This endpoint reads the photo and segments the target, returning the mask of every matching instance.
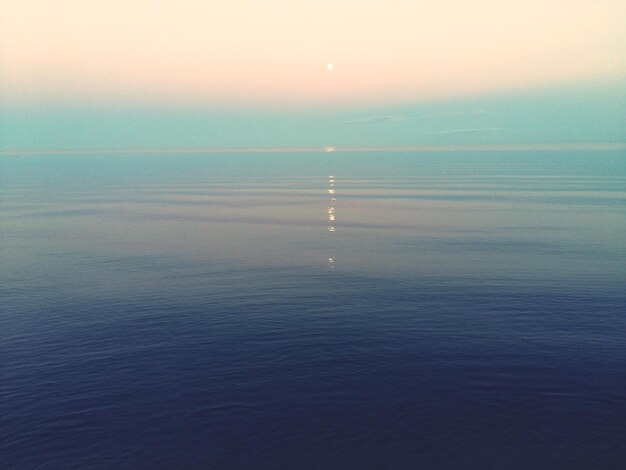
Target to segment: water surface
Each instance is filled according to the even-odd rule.
[[[552,152],[344,153],[279,154],[51,155],[0,157],[0,294],[1,298],[0,467],[24,468],[619,468],[626,459],[626,243],[626,156],[623,151],[556,151]]]

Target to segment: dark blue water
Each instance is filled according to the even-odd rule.
[[[258,468],[264,469],[461,468],[561,469],[623,468],[626,454],[626,154],[606,152],[384,154],[136,155],[0,157],[0,311],[0,468]]]

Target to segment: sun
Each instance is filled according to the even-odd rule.
[[[328,72],[329,71],[333,71],[334,67],[334,64],[329,62],[326,67],[327,67]]]

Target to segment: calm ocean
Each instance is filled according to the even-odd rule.
[[[626,463],[626,156],[622,151],[241,153],[0,156],[0,467],[4,469],[132,468],[299,469],[618,469]]]

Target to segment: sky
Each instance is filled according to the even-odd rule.
[[[626,141],[626,3],[622,0],[458,0],[390,1],[318,0],[314,1],[118,0],[0,0],[0,148],[69,148],[106,146],[407,145],[450,143],[581,142]]]

